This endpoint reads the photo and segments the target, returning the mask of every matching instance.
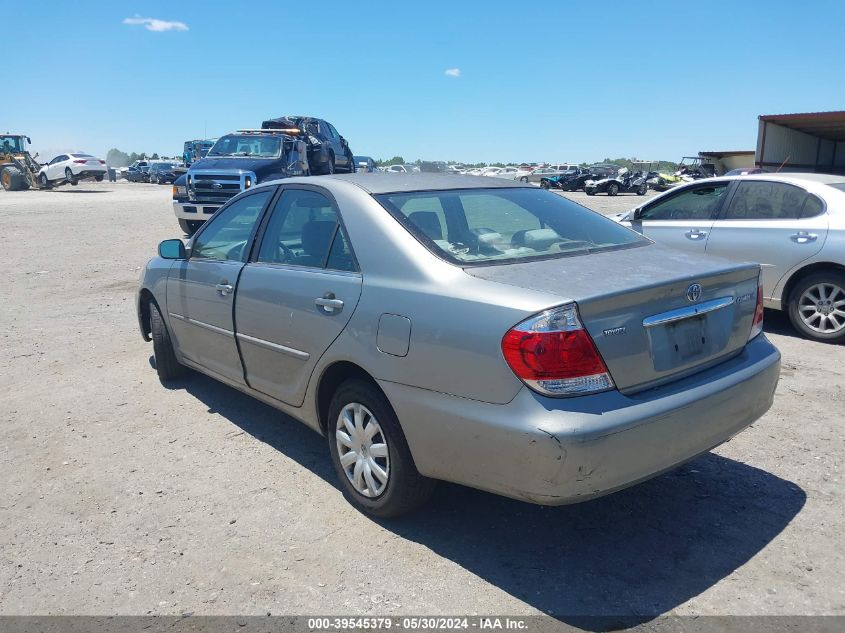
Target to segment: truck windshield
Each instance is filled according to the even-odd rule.
[[[281,156],[282,139],[277,136],[238,135],[234,134],[221,137],[208,152],[208,156],[248,156],[262,158],[275,158]]]

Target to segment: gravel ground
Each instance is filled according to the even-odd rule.
[[[442,485],[435,500],[419,514],[400,521],[374,521],[352,510],[337,488],[324,440],[298,423],[244,395],[195,373],[175,388],[163,388],[151,366],[151,348],[138,334],[133,299],[140,270],[162,239],[180,235],[169,205],[169,186],[98,183],[44,192],[0,192],[0,233],[6,236],[8,264],[0,321],[4,352],[0,358],[0,614],[395,614],[552,613],[565,622],[577,614],[625,614],[647,618],[659,614],[844,614],[842,479],[845,348],[799,340],[781,314],[766,313],[768,334],[783,353],[783,373],[772,410],[735,440],[677,470],[623,492],[575,506],[544,509],[453,485]],[[631,208],[639,197],[569,196],[607,213]]]

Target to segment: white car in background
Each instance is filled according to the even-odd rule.
[[[522,172],[519,171],[517,167],[512,167],[510,166],[499,169],[496,173],[489,173],[485,175],[501,178],[510,179],[516,179]]]
[[[66,182],[72,185],[77,185],[79,180],[93,178],[97,181],[102,181],[107,171],[106,162],[89,154],[81,153],[70,153],[57,156],[39,169],[38,178],[41,187],[47,187],[53,184],[60,184]]]
[[[386,173],[418,173],[420,170],[418,166],[414,165],[391,165],[385,169]]]
[[[845,343],[845,176],[798,173],[781,173],[710,178],[675,187],[626,213],[615,216],[618,221],[655,241],[680,250],[758,263],[762,266],[761,285],[765,307],[785,311],[797,331],[807,338],[832,343]]]

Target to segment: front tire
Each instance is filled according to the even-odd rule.
[[[615,196],[618,194],[619,188],[617,184],[615,183],[611,183],[607,188],[607,195],[610,196]]]
[[[202,226],[203,222],[198,221],[194,221],[182,219],[178,219],[179,226],[188,237],[192,237],[199,229]]]
[[[46,173],[42,173],[38,175],[38,180],[40,188],[45,189],[50,188],[50,184],[49,180],[46,175]]]
[[[15,167],[7,166],[0,171],[0,183],[6,191],[15,191],[24,190],[28,188],[26,181],[21,171]]]
[[[182,378],[185,374],[185,367],[178,362],[172,345],[172,341],[156,302],[149,302],[150,323],[156,369],[160,382],[164,383]]]
[[[594,196],[595,194],[595,190],[587,188],[585,188],[585,191],[586,195],[590,196]]]
[[[527,176],[523,176],[519,178],[519,181],[523,183],[528,183],[529,181],[528,177]]]
[[[845,341],[845,274],[834,271],[824,271],[808,275],[797,282],[790,294],[787,309],[790,320],[797,331],[806,338],[827,343],[839,343]]]
[[[647,193],[648,187],[646,184],[641,184],[643,185],[640,185],[636,192],[638,196],[643,196]]]
[[[328,413],[327,435],[331,458],[345,497],[354,507],[367,514],[379,517],[395,517],[412,511],[427,501],[434,489],[436,482],[421,475],[417,470],[397,417],[386,398],[371,382],[353,378],[341,384],[332,398]]]
[[[544,189],[548,190],[550,187],[550,185],[548,181],[541,181],[540,186],[543,190]]]

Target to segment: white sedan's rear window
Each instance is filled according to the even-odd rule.
[[[553,193],[533,188],[493,188],[385,194],[376,196],[377,200],[413,234],[435,254],[455,263],[468,265],[576,255],[604,250],[630,247],[650,243],[647,239],[613,221]]]

